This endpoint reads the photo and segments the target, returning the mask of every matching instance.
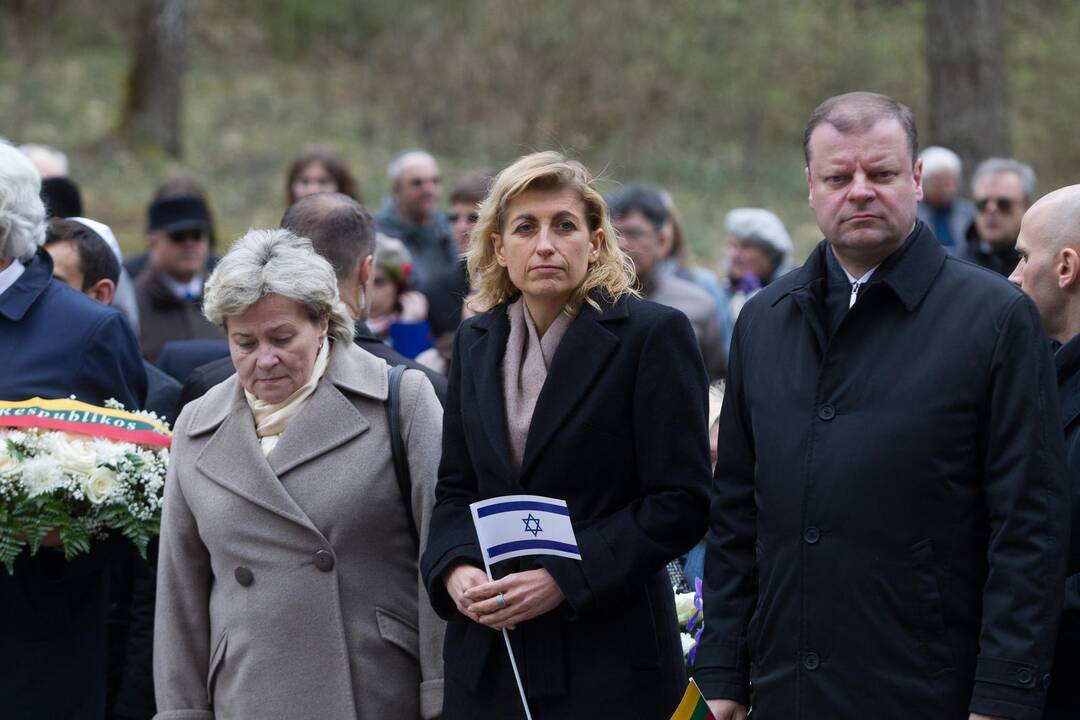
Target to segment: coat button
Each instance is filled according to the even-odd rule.
[[[826,403],[819,407],[818,414],[819,418],[824,421],[830,421],[835,417],[836,413],[835,407],[831,403]]]
[[[1017,671],[1016,675],[1017,681],[1026,686],[1033,682],[1033,674],[1028,668],[1022,668]]]
[[[328,550],[320,549],[314,553],[313,562],[317,569],[324,572],[328,572],[334,567],[334,560],[333,556]]]
[[[814,671],[820,667],[820,656],[815,652],[807,652],[803,661],[804,667],[809,671]]]
[[[248,567],[240,566],[235,569],[234,574],[235,579],[241,586],[246,587],[250,586],[254,580],[253,572]]]
[[[820,540],[821,534],[819,529],[811,526],[804,531],[804,538],[805,542],[812,545],[817,543]]]
[[[1042,679],[1042,687],[1047,690],[1051,685],[1052,678],[1050,674],[1045,674]]]

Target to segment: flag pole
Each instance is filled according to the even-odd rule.
[[[525,714],[526,720],[532,720],[530,709],[526,697],[521,678],[509,638],[508,632],[505,628],[501,631],[504,639],[507,651],[510,661]],[[483,553],[484,558],[485,570],[489,581],[494,582],[491,571],[490,565],[487,558],[487,552]]]

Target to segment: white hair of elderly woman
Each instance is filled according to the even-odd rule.
[[[761,208],[737,208],[728,212],[725,218],[725,228],[727,232],[748,242],[765,246],[786,260],[793,250],[793,244],[783,222],[771,211]]]
[[[18,259],[25,262],[29,261],[44,243],[46,226],[46,212],[40,197],[41,181],[38,171],[25,155],[5,140],[0,137],[0,260]]]
[[[252,229],[236,241],[217,265],[207,281],[204,299],[204,314],[211,322],[224,327],[228,318],[240,314],[264,296],[275,294],[291,299],[303,308],[312,319],[329,317],[329,336],[343,342],[351,342],[354,335],[354,323],[339,295],[336,276],[329,262],[316,253],[310,241],[284,229],[262,230]]]
[[[962,162],[960,158],[953,150],[940,146],[929,146],[921,152],[918,159],[922,162],[922,177],[926,179],[943,172],[947,172],[959,180],[962,173]]]

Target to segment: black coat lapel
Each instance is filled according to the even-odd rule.
[[[607,306],[602,314],[586,303],[570,325],[558,347],[535,407],[527,439],[521,472],[523,478],[556,431],[589,391],[599,373],[619,345],[619,337],[603,326],[604,321],[625,317],[625,304],[621,303],[613,307]]]
[[[469,347],[469,357],[473,375],[481,421],[490,444],[504,468],[508,479],[515,478],[509,447],[502,374],[502,362],[509,333],[509,322],[505,305],[498,305],[484,319],[473,326],[480,331],[480,337]]]

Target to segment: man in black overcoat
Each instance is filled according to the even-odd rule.
[[[810,206],[825,237],[800,269],[767,286],[744,307],[735,329],[720,428],[705,572],[705,626],[694,674],[719,720],[743,719],[753,683],[754,720],[1041,719],[1061,607],[1069,521],[1059,409],[1049,346],[1033,302],[1002,277],[948,255],[915,213],[922,189],[914,123],[909,109],[880,94],[853,93],[829,99],[811,114],[805,137]]]
[[[1061,422],[1064,429],[1072,518],[1080,518],[1080,185],[1073,185],[1050,193],[1033,205],[1024,217],[1016,247],[1021,259],[1009,279],[1032,298],[1038,308],[1048,335],[1058,348],[1054,356],[1062,411]],[[1049,720],[1070,720],[1080,717],[1080,686],[1074,681],[1080,674],[1080,532],[1074,531],[1069,547],[1063,611],[1054,660],[1055,682],[1048,693],[1045,718]]]

